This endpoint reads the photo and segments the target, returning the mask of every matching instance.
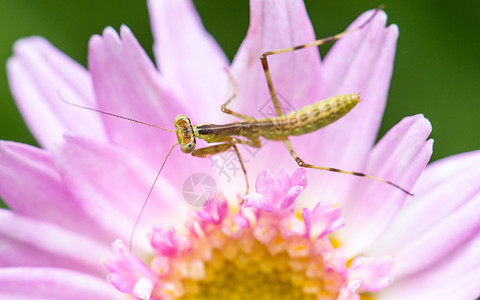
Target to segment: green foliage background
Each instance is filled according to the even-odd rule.
[[[432,122],[433,130],[431,137],[435,139],[433,160],[454,154],[480,148],[480,100],[480,61],[477,53],[480,48],[480,1],[419,1],[407,0],[401,1],[383,0],[390,22],[398,24],[400,31],[395,67],[389,98],[380,136],[405,116],[422,113]],[[91,35],[101,33],[106,26],[111,26],[118,30],[121,24],[128,25],[151,56],[152,41],[146,1],[118,0],[114,1],[0,0],[0,62],[4,66],[11,53],[12,44],[19,38],[34,35],[44,36],[60,49],[81,63],[86,64],[87,43]],[[218,41],[228,56],[232,59],[245,35],[248,24],[248,1],[194,1],[206,27]],[[377,6],[382,2],[365,0],[357,1],[328,1],[306,0],[307,8],[318,38],[340,32],[363,11]],[[34,140],[21,119],[8,88],[6,74],[3,70],[0,74],[0,139],[35,144]]]

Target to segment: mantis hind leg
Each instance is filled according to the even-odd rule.
[[[273,85],[273,83],[269,69],[267,57],[271,55],[294,51],[314,46],[318,46],[333,42],[348,34],[364,28],[376,15],[384,7],[380,6],[374,12],[363,24],[357,27],[326,38],[320,39],[307,44],[299,45],[293,47],[264,52],[260,57],[268,87],[276,111],[279,117],[280,116],[284,115]],[[366,174],[359,172],[346,171],[335,168],[318,166],[307,163],[302,160],[294,150],[288,138],[285,138],[284,143],[291,156],[295,159],[296,163],[301,167],[322,170],[368,178],[388,184],[411,196],[413,195],[409,191],[390,181]]]
[[[302,160],[294,150],[289,140],[288,139],[283,141],[291,156],[293,157],[297,164],[301,167],[321,170],[340,173],[345,174],[352,175],[360,177],[364,177],[385,183],[390,185],[400,190],[410,196],[414,196],[409,191],[390,181],[377,177],[366,174],[359,172],[348,171],[330,167],[326,167],[318,166],[307,163]]]
[[[261,62],[262,66],[266,79],[269,91],[276,111],[279,117],[280,116],[284,115],[273,85],[273,83],[270,72],[267,57],[271,55],[295,51],[309,47],[315,46],[319,46],[325,44],[333,42],[350,33],[354,32],[363,28],[374,18],[378,11],[382,10],[384,6],[379,6],[374,12],[370,18],[369,18],[360,26],[350,30],[347,30],[338,34],[314,41],[310,43],[299,45],[292,47],[280,49],[277,50],[264,52],[260,57]]]

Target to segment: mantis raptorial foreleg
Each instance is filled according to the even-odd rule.
[[[245,177],[246,185],[246,195],[249,191],[249,184],[247,172],[242,158],[236,144],[244,144],[252,147],[259,148],[261,147],[261,143],[259,139],[251,140],[244,140],[234,137],[228,137],[221,140],[228,140],[227,142],[215,145],[197,149],[192,152],[192,156],[199,157],[208,157],[227,151],[231,148],[233,148],[237,156],[243,172]]]

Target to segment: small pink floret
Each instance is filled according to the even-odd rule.
[[[175,234],[175,228],[163,228],[155,227],[152,232],[149,236],[150,243],[155,251],[160,255],[168,256],[172,256],[176,254],[178,250],[178,245]]]
[[[280,168],[272,172],[268,170],[262,171],[257,178],[256,185],[256,192],[244,196],[245,202],[244,206],[260,209],[269,212],[278,212],[290,208],[298,196],[304,189],[306,186],[306,178],[304,169],[297,169],[290,178],[285,169]]]
[[[228,205],[226,201],[219,201],[219,200],[215,198],[216,199],[212,199],[211,203],[210,203],[201,210],[197,212],[197,215],[203,220],[207,222],[211,222],[217,224],[221,223],[224,217],[227,215],[228,211]]]
[[[349,269],[348,279],[349,279],[348,289],[352,292],[374,292],[382,290],[393,282],[392,271],[394,264],[394,258],[391,256],[385,256],[378,258],[357,256],[353,261]]]
[[[126,243],[122,240],[116,240],[112,246],[114,251],[117,255],[115,259],[110,259],[104,262],[105,267],[111,272],[107,276],[107,280],[121,292],[132,294],[142,299],[149,299],[151,293],[153,289],[154,284],[157,280],[156,274],[139,258],[130,252]]]
[[[319,202],[312,211],[307,208],[303,208],[302,213],[302,218],[305,224],[305,234],[311,239],[315,239],[320,238],[332,232],[341,228],[345,225],[345,218],[341,216],[341,207],[337,204],[330,202]]]

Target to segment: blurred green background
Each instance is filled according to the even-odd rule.
[[[435,139],[433,160],[457,153],[480,148],[480,98],[480,61],[479,57],[480,41],[480,1],[391,1],[387,0],[333,1],[306,0],[307,8],[318,38],[340,32],[362,12],[383,3],[389,16],[389,22],[398,24],[400,31],[395,67],[388,103],[380,135],[405,116],[422,113],[433,123],[433,131],[431,137]],[[108,25],[117,29],[123,24],[127,24],[151,56],[152,41],[146,1],[118,0],[114,1],[0,0],[0,60],[3,67],[10,55],[13,43],[20,38],[33,35],[44,36],[60,49],[81,63],[86,64],[87,43],[91,35],[99,33]],[[248,24],[248,1],[194,1],[208,31],[213,34],[228,56],[232,58],[245,35]],[[19,115],[9,91],[5,71],[0,72],[0,139],[36,144]]]

